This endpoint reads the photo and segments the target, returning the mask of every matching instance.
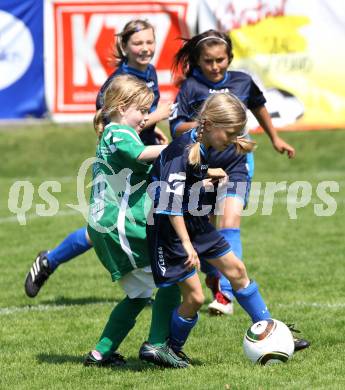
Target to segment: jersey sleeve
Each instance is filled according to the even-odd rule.
[[[160,166],[159,190],[155,200],[155,212],[159,214],[178,215],[183,215],[183,204],[186,180],[187,163],[184,156],[181,155],[164,162],[162,155],[159,162]]]
[[[112,152],[111,159],[115,160],[117,165],[121,166],[125,168],[130,168],[134,170],[139,170],[141,165],[145,171],[147,168],[147,164],[143,162],[138,161],[138,158],[145,148],[145,146],[139,138],[128,129],[119,129],[110,131],[108,134],[107,145],[109,150]]]
[[[251,79],[250,91],[249,95],[248,104],[248,109],[252,110],[253,109],[257,108],[264,105],[266,102],[266,100],[262,92],[254,81]]]
[[[177,95],[174,104],[174,108],[172,113],[169,119],[170,132],[172,137],[175,138],[176,127],[180,124],[185,122],[189,122],[193,119],[190,113],[190,104],[189,106],[190,98],[190,92],[188,91],[188,87],[187,83],[183,83],[180,90]]]

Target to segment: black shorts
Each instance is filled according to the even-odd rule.
[[[169,216],[164,214],[154,214],[154,225],[147,225],[147,235],[151,257],[151,265],[154,279],[157,286],[162,287],[171,285],[181,281],[194,274],[197,271],[186,268],[185,264],[187,256],[181,242],[169,220]],[[187,230],[189,234],[192,244],[200,258],[207,260],[217,258],[231,251],[230,245],[225,240],[209,221],[207,216],[201,217],[195,217],[187,213],[184,217]]]

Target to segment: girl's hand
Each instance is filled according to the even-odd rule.
[[[172,102],[168,102],[164,103],[159,103],[155,111],[155,113],[160,119],[157,121],[168,119],[171,114],[173,106]]]
[[[211,179],[212,183],[216,182],[227,177],[227,175],[225,171],[221,168],[208,168],[207,175],[208,178]]]
[[[272,142],[274,147],[278,152],[282,154],[286,152],[289,158],[294,158],[296,153],[294,148],[286,142],[281,138],[277,136]]]
[[[169,141],[169,140],[166,135],[165,135],[161,129],[156,126],[154,132],[157,140],[160,145],[168,145]]]
[[[196,268],[199,272],[200,268],[200,261],[198,255],[193,246],[190,240],[187,241],[183,241],[182,244],[186,252],[188,257],[185,263],[184,264],[191,270],[194,268]]]

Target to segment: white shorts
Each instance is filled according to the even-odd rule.
[[[130,299],[139,298],[147,298],[151,297],[154,288],[156,287],[153,278],[151,268],[152,267],[148,266],[147,267],[136,269],[128,273],[122,278],[118,281],[120,285]]]

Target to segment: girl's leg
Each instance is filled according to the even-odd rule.
[[[234,294],[237,300],[242,307],[249,315],[254,323],[261,320],[272,318],[265,303],[258,290],[258,287],[255,282],[249,280],[247,274],[245,265],[231,252],[227,253],[227,254],[216,259],[207,260],[213,265],[220,270],[222,274],[230,280],[234,290]]]
[[[50,270],[53,271],[62,263],[66,262],[78,256],[88,250],[93,246],[91,241],[88,235],[86,227],[82,227],[68,235],[57,247],[50,251],[46,255]]]
[[[195,272],[195,274],[183,281],[178,283],[182,296],[182,302],[180,306],[174,310],[172,317],[169,340],[172,348],[175,352],[181,351],[193,327],[195,326],[198,319],[198,311],[204,302],[204,297],[201,284],[198,276]]]
[[[157,346],[161,345],[165,342],[169,335],[170,327],[172,316],[174,309],[180,305],[181,301],[181,296],[179,288],[176,284],[171,286],[162,288],[159,288],[156,294],[152,309],[152,316],[150,329],[148,341],[149,344]]]
[[[136,319],[139,314],[146,305],[150,298],[138,298],[130,299],[128,296],[117,304],[110,315],[108,321],[96,346],[95,350],[99,352],[102,358],[106,358],[111,355],[112,352],[116,351],[121,343],[135,325]]]
[[[241,220],[241,216],[243,209],[243,202],[241,198],[237,197],[226,197],[224,203],[224,210],[223,215],[220,216],[219,221],[219,231],[224,238],[230,245],[234,254],[235,254],[237,258],[242,259],[242,247],[240,225]],[[220,290],[227,296],[231,299],[233,296],[233,290],[231,285],[226,277],[221,273],[220,280]]]

